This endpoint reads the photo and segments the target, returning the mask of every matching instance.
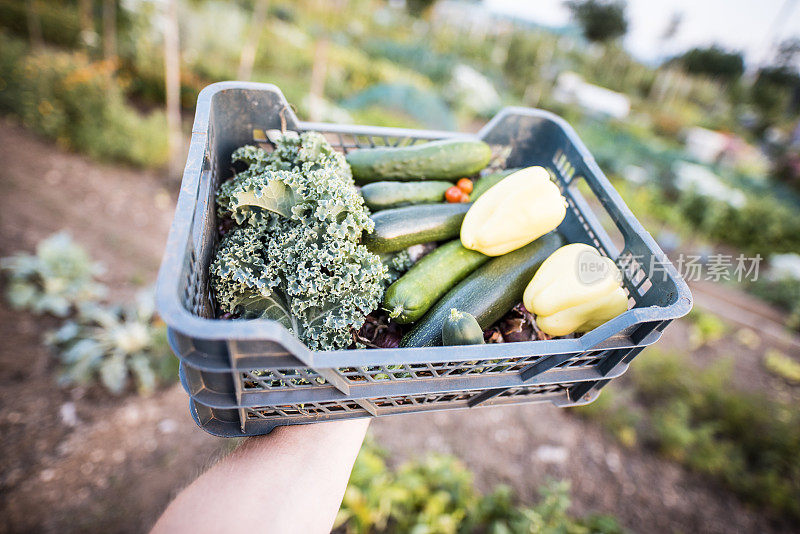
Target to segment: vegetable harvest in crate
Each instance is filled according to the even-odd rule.
[[[610,263],[609,271],[619,273],[613,262],[585,243],[559,247],[564,241],[555,231],[566,215],[566,202],[544,168],[537,166],[486,176],[494,181],[471,204],[467,202],[474,190],[472,179],[490,162],[491,148],[479,140],[443,140],[409,147],[361,149],[342,156],[317,132],[273,132],[274,151],[247,145],[233,152],[232,163],[245,167],[221,185],[216,195],[219,216],[235,223],[223,237],[210,268],[212,287],[221,313],[230,318],[276,320],[313,350],[332,350],[380,345],[358,333],[369,315],[388,315],[388,324],[397,323],[408,331],[399,343],[405,347],[483,343],[475,329],[487,330],[523,300],[526,311],[538,314],[533,339],[550,335],[562,336],[589,330],[627,310],[627,298],[616,275],[586,284],[576,278],[580,253],[594,252],[596,260]],[[410,260],[407,248],[425,246],[425,253],[410,265],[395,266],[393,276],[381,255],[402,253]],[[382,343],[397,346],[391,337]]]
[[[180,380],[190,399],[190,412],[199,427],[224,437],[265,434],[277,426],[435,410],[541,402],[567,407],[593,401],[610,380],[621,375],[644,347],[657,342],[667,324],[691,309],[691,293],[658,246],[629,211],[568,124],[548,112],[525,108],[504,109],[474,136],[432,131],[301,122],[275,86],[227,81],[208,87],[199,97],[190,151],[157,290],[158,310],[167,325],[170,345],[180,360]],[[622,235],[620,251],[591,211],[604,211]],[[663,268],[659,277],[650,277],[644,266],[658,262]],[[596,196],[591,206],[584,194]]]

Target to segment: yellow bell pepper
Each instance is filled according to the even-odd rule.
[[[548,172],[543,167],[530,167],[510,174],[479,197],[467,213],[461,227],[460,238],[464,247],[477,251],[489,256],[498,256],[522,247],[543,235],[555,229],[564,219],[566,212],[566,203],[558,188],[550,179]]]
[[[561,336],[576,332],[587,332],[626,311],[628,307],[628,298],[621,286],[621,273],[612,259],[600,255],[596,249],[586,244],[577,243],[560,247],[543,262],[526,288],[523,297],[523,303],[526,309],[536,315],[536,323],[541,330],[550,336]]]

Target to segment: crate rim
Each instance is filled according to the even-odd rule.
[[[664,265],[665,273],[676,286],[675,300],[667,306],[650,306],[631,309],[579,338],[531,341],[504,345],[531,347],[533,343],[543,351],[582,352],[591,349],[624,329],[643,322],[669,321],[686,315],[692,309],[692,295],[686,283],[655,241],[634,216],[597,164],[594,158],[571,126],[564,119],[549,111],[524,107],[504,107],[476,134],[447,131],[424,130],[298,121],[280,89],[273,84],[250,82],[226,81],[208,85],[199,93],[186,165],[183,172],[179,195],[158,277],[156,296],[157,311],[168,326],[178,332],[196,339],[230,341],[256,341],[269,339],[280,343],[295,354],[305,354],[309,364],[317,366],[315,355],[325,355],[327,366],[331,365],[330,357],[343,351],[312,351],[277,322],[263,319],[236,321],[198,317],[184,307],[179,298],[179,278],[190,233],[200,182],[210,120],[211,101],[220,92],[245,89],[274,92],[287,107],[287,122],[294,122],[303,129],[319,128],[329,131],[368,131],[370,135],[403,136],[411,135],[433,139],[445,137],[482,137],[509,115],[524,115],[538,117],[554,123],[563,130],[591,172],[606,190],[610,200],[630,222],[633,230]],[[451,351],[452,347],[426,347],[422,348],[404,348],[403,351],[430,352],[431,356],[441,351],[441,361],[449,359],[444,353]],[[396,353],[397,348],[369,350],[377,358],[388,353]],[[510,352],[522,352],[509,347]]]

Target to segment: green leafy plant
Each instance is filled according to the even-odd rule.
[[[483,496],[474,489],[472,473],[459,461],[452,456],[440,455],[429,455],[421,459],[408,462],[394,471],[386,467],[386,453],[373,445],[367,444],[362,449],[356,461],[335,525],[335,530],[352,534],[385,532],[438,534],[486,532],[495,533],[546,533],[557,534],[620,533],[624,531],[613,517],[594,515],[579,520],[568,515],[570,504],[568,482],[550,482],[541,490],[541,501],[530,507],[516,505],[511,489],[502,485],[489,494]]]
[[[795,384],[800,384],[800,362],[775,349],[770,349],[764,356],[763,363],[766,369],[771,373],[782,378],[788,382]]]
[[[686,355],[665,353],[652,349],[644,354],[631,369],[629,387],[624,395],[616,394],[604,405],[577,409],[578,413],[599,421],[612,432],[619,428],[620,412],[636,413],[635,418],[622,418],[623,422],[632,424],[642,442],[695,471],[716,477],[746,500],[766,507],[792,518],[800,518],[800,464],[796,461],[800,450],[800,416],[792,404],[770,399],[763,395],[740,391],[731,385],[731,360],[723,360],[700,370]]]
[[[693,347],[696,348],[713,343],[721,339],[727,333],[728,329],[727,325],[717,315],[694,308],[686,318],[691,324],[690,340]]]
[[[6,295],[12,307],[39,314],[50,313],[58,317],[70,317],[56,330],[45,334],[45,342],[58,353],[62,365],[59,381],[62,385],[87,384],[97,378],[112,393],[119,394],[126,390],[130,375],[134,377],[139,393],[151,393],[158,383],[174,380],[177,375],[177,360],[172,357],[166,338],[166,325],[156,316],[152,291],[141,292],[133,302],[122,306],[100,304],[99,300],[108,290],[94,278],[102,270],[66,232],[59,232],[40,242],[34,255],[20,254],[0,260],[0,265],[9,273]]]
[[[569,0],[564,4],[571,12],[572,16],[581,27],[584,35],[588,40],[596,42],[605,42],[622,36],[627,32],[628,24],[625,12],[626,5],[623,1],[595,0]]]
[[[26,310],[36,314],[50,313],[56,316],[65,317],[79,304],[99,299],[106,294],[106,288],[96,281],[95,277],[102,272],[101,266],[93,262],[85,251],[73,241],[69,234],[61,231],[38,243],[35,255],[22,253],[0,260],[0,267],[8,273],[8,284],[6,290],[7,299],[13,308]]]
[[[113,394],[120,394],[125,391],[132,375],[139,393],[146,394],[152,392],[158,383],[173,379],[177,373],[175,362],[170,353],[166,338],[166,326],[156,317],[152,291],[140,292],[133,303],[123,306],[105,306],[94,303],[88,303],[81,306],[75,320],[66,321],[58,330],[47,334],[45,341],[58,352],[63,366],[59,381],[62,385],[87,384],[96,378]]]
[[[219,188],[217,202],[220,216],[233,218],[240,225],[225,236],[210,267],[211,284],[221,311],[243,318],[268,318],[280,322],[314,350],[344,349],[353,342],[352,329],[359,329],[368,314],[377,307],[382,296],[387,270],[379,256],[368,251],[359,241],[364,231],[370,232],[374,225],[360,195],[354,186],[351,173],[342,155],[336,152],[320,134],[309,132],[301,135],[279,134],[276,138],[276,149],[270,153],[254,147],[244,147],[234,152],[233,161],[248,166]]]
[[[82,52],[65,52],[46,49],[35,51],[28,50],[18,40],[0,34],[0,90],[0,108],[19,116],[25,126],[67,148],[87,153],[95,158],[121,161],[144,167],[157,167],[165,164],[168,154],[165,115],[160,110],[144,116],[127,102],[124,85],[116,71],[116,63],[109,61],[94,61]]]
[[[760,277],[759,279],[751,283],[746,286],[747,290],[759,297],[787,311],[789,315],[785,323],[791,328],[800,329],[800,280],[789,277],[783,277],[776,279],[771,279],[767,277]]]

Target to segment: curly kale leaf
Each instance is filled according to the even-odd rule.
[[[325,167],[336,169],[342,180],[353,185],[353,180],[351,170],[347,164],[344,155],[333,149],[323,135],[316,132],[305,132],[299,135],[293,132],[288,132],[276,139],[276,147],[274,151],[269,153],[259,148],[252,146],[245,146],[238,149],[232,154],[232,161],[245,163],[248,167],[248,171],[259,173],[269,170],[276,171],[301,171],[305,169],[313,170]]]
[[[293,190],[286,185],[286,173],[278,173],[265,171],[259,174],[247,173],[241,173],[231,180],[222,184],[217,194],[217,203],[222,216],[229,215],[240,225],[253,217],[259,218],[267,212],[271,212],[284,217],[291,217],[292,209],[297,201]]]
[[[301,223],[319,226],[321,231],[341,239],[358,240],[364,231],[369,232],[375,227],[361,196],[353,185],[349,167],[341,155],[333,150],[322,136],[313,132],[303,134],[298,138],[284,137],[285,143],[279,142],[275,151],[268,153],[261,149],[249,146],[238,149],[233,156],[236,161],[242,161],[251,164],[247,169],[221,185],[217,195],[218,212],[221,217],[231,216],[238,224],[253,223],[270,220],[273,214],[292,219]],[[296,164],[290,166],[285,160],[291,156],[297,157]],[[300,142],[307,142],[308,146],[295,146]]]
[[[248,168],[220,187],[217,198],[220,215],[232,217],[240,226],[224,236],[210,269],[211,281],[220,309],[245,318],[267,318],[279,321],[314,350],[341,349],[352,343],[351,328],[360,328],[367,314],[376,308],[381,300],[387,271],[380,258],[358,243],[363,232],[372,230],[373,223],[360,195],[355,188],[346,161],[318,134],[308,133],[297,136],[285,136],[278,140],[276,150],[270,153],[254,147],[244,147],[234,152],[234,159],[248,164]]]
[[[211,279],[220,308],[246,318],[265,318],[279,321],[314,350],[346,348],[353,341],[349,328],[360,328],[366,315],[378,306],[383,294],[383,281],[386,271],[378,256],[369,252],[363,245],[324,234],[320,236],[311,228],[300,225],[290,220],[282,220],[272,225],[258,224],[238,228],[226,235],[210,268]]]
[[[277,320],[289,328],[293,328],[289,314],[288,307],[273,294],[273,288],[279,284],[277,267],[266,260],[266,249],[264,241],[265,229],[259,225],[238,227],[224,237],[221,243],[210,269],[212,283],[216,290],[216,297],[220,308],[248,319],[261,318]]]
[[[384,254],[380,256],[382,262],[387,269],[387,276],[385,280],[385,284],[387,287],[402,276],[406,272],[410,269],[414,262],[407,250],[402,250],[395,253]]]

